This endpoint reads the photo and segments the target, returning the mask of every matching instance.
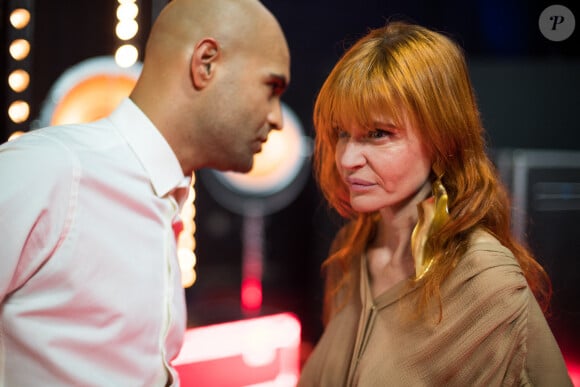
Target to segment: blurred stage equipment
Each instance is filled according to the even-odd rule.
[[[64,71],[51,87],[41,108],[37,126],[41,127],[51,125],[86,122],[99,119],[107,115],[118,106],[122,99],[129,95],[141,70],[141,64],[137,63],[131,67],[125,68],[119,67],[111,56],[101,56],[87,59],[75,65]]]
[[[503,180],[511,192],[513,203],[513,231],[520,241],[529,246],[552,280],[554,289],[551,314],[548,320],[567,361],[580,365],[580,304],[578,300],[580,293],[580,272],[578,264],[578,254],[580,247],[580,151],[563,150],[502,149],[495,152],[494,159]]]
[[[281,313],[272,315],[190,329],[186,332],[183,346],[177,358],[172,362],[180,377],[182,386],[208,386],[231,387],[253,386],[270,387],[295,387],[299,374],[301,327],[299,322],[293,314]]]
[[[2,42],[7,49],[5,74],[3,76],[7,83],[6,94],[6,135],[11,136],[27,131],[30,123],[31,102],[32,98],[31,75],[34,48],[33,43],[34,32],[33,28],[35,15],[34,8],[34,0],[8,0],[5,6],[6,20],[0,23],[2,26],[6,21],[6,41]]]
[[[37,125],[41,127],[52,125],[87,122],[99,119],[107,115],[115,109],[123,98],[127,97],[133,88],[141,70],[140,61],[130,67],[125,68],[118,66],[112,56],[90,58],[66,70],[56,81],[49,91],[48,96],[43,104]],[[195,215],[195,190],[193,186],[195,175],[193,175],[189,196],[183,206],[181,216],[183,227],[177,234],[177,244],[179,261],[182,275],[182,286],[187,287],[192,286],[196,279],[195,266],[196,262],[194,233],[195,229],[194,219]]]
[[[221,172],[209,169],[200,171],[200,177],[210,193],[219,204],[233,212],[243,216],[242,241],[243,245],[242,264],[241,309],[246,314],[255,314],[259,312],[262,304],[262,289],[264,216],[280,210],[292,202],[303,188],[310,172],[308,160],[311,153],[311,143],[309,138],[304,135],[302,126],[297,116],[284,102],[282,108],[284,122],[283,129],[271,131],[260,153],[255,155],[253,169],[248,173]]]

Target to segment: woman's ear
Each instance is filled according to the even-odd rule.
[[[191,70],[194,87],[199,90],[205,88],[214,76],[216,62],[220,55],[220,48],[218,42],[212,38],[204,38],[197,43],[194,49],[191,64]]]

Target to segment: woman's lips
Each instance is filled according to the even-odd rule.
[[[360,192],[367,191],[371,189],[375,186],[375,183],[363,179],[350,177],[347,177],[346,180],[347,184],[349,187],[351,191]]]

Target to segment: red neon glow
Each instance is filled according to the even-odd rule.
[[[252,311],[259,310],[262,304],[262,287],[261,283],[258,279],[254,278],[246,278],[242,280],[241,295],[241,302],[243,310],[250,310]]]
[[[566,361],[567,369],[573,384],[576,387],[580,387],[580,363],[577,363],[567,359]]]
[[[294,387],[298,381],[300,356],[299,352],[301,328],[300,323],[296,317],[289,312],[273,315],[189,329],[186,333],[182,349],[177,358],[172,362],[180,377],[182,386],[213,386],[228,387],[251,386]]]

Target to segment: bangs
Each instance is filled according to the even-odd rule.
[[[345,61],[341,67],[335,68],[323,86],[318,97],[314,120],[317,130],[325,133],[335,139],[339,130],[353,127],[367,129],[373,128],[378,117],[385,115],[393,119],[396,126],[402,126],[408,109],[402,90],[387,69],[380,66],[380,61],[369,61],[369,59],[353,58],[349,61]]]

